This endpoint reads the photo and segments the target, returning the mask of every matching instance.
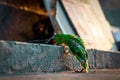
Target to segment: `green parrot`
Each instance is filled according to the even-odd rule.
[[[57,45],[65,44],[66,45],[69,47],[72,53],[80,63],[81,67],[82,65],[82,70],[78,72],[83,72],[85,69],[85,72],[88,72],[89,67],[88,66],[88,57],[86,49],[82,39],[75,35],[69,34],[56,34],[54,37],[54,39]]]

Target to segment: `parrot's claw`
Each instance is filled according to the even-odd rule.
[[[76,73],[86,73],[86,70],[84,69],[80,70],[75,70]]]

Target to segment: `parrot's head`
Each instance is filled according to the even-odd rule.
[[[58,45],[66,42],[70,39],[70,36],[66,34],[56,34],[53,39],[55,40],[55,41]]]

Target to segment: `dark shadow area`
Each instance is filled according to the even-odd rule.
[[[111,25],[120,27],[120,4],[119,6],[120,0],[99,0],[100,3],[102,8],[105,15],[105,16],[110,23]]]
[[[4,5],[5,4],[0,4],[0,40],[15,41],[27,42],[40,43],[48,43],[50,42],[52,37],[54,34],[54,30],[52,25],[48,16],[44,15],[39,15],[33,12],[31,12],[23,10],[19,10],[19,9]],[[42,0],[37,0],[40,5],[40,7],[39,8],[43,10],[41,11],[46,11],[45,8],[45,7]],[[31,1],[25,1],[26,4],[30,2]],[[20,5],[22,6],[24,4]],[[21,2],[23,3],[24,1]],[[32,7],[32,4],[31,5]]]
[[[120,0],[99,0],[100,4],[102,8],[106,18],[109,22],[112,28],[112,32],[113,36],[114,39],[118,49],[120,52],[120,4],[119,6]]]

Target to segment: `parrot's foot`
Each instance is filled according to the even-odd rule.
[[[86,70],[84,69],[80,70],[75,70],[76,73],[86,73]]]

